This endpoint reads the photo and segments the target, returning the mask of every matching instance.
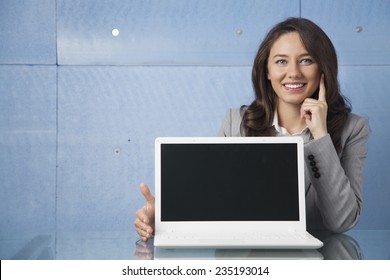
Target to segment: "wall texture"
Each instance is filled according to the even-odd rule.
[[[340,64],[340,80],[343,93],[352,100],[354,112],[367,117],[370,121],[371,132],[365,178],[365,205],[364,214],[357,228],[366,229],[390,229],[390,173],[387,164],[390,154],[390,117],[387,85],[390,74],[390,0],[241,0],[130,0],[0,0],[0,201],[0,240],[5,240],[17,235],[32,235],[38,233],[131,230],[135,211],[144,203],[137,186],[144,180],[153,188],[153,141],[156,136],[212,136],[216,134],[222,117],[227,108],[249,103],[253,98],[250,76],[252,60],[259,44],[269,28],[279,21],[291,16],[301,16],[311,19],[320,25],[333,41],[338,52]]]

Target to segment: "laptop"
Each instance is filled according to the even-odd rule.
[[[154,246],[160,248],[195,248],[286,249],[314,249],[322,247],[323,243],[308,233],[306,228],[303,139],[298,137],[163,137],[155,139],[155,229]]]

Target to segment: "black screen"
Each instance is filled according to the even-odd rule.
[[[299,221],[297,146],[293,144],[247,144],[162,144],[161,149],[161,221]]]

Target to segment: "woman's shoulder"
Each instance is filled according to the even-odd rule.
[[[349,113],[345,123],[342,135],[342,138],[346,141],[362,137],[368,137],[369,131],[368,119],[367,118],[353,113]]]
[[[346,129],[363,128],[367,127],[368,129],[368,119],[365,117],[358,115],[354,113],[349,113],[346,121],[345,126]]]
[[[241,122],[242,119],[245,111],[247,107],[246,106],[242,106],[238,108],[231,108],[226,111],[230,114],[230,118],[233,120],[239,120]]]
[[[230,108],[226,111],[222,121],[222,124],[218,134],[220,136],[230,137],[235,136],[241,136],[241,123],[243,115],[247,107],[243,106],[242,107],[236,108]]]

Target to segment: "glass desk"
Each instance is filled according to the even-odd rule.
[[[67,233],[29,234],[4,238],[0,238],[0,259],[5,260],[17,259],[22,260],[36,259],[83,260],[115,260],[146,259],[232,259],[329,259],[337,260],[348,259],[390,260],[390,230],[352,230],[343,234],[332,234],[320,232],[312,234],[324,242],[324,247],[318,250],[253,250],[193,249],[169,250],[154,249],[152,240],[146,242],[140,241],[135,231],[131,229],[126,232],[89,232]]]

